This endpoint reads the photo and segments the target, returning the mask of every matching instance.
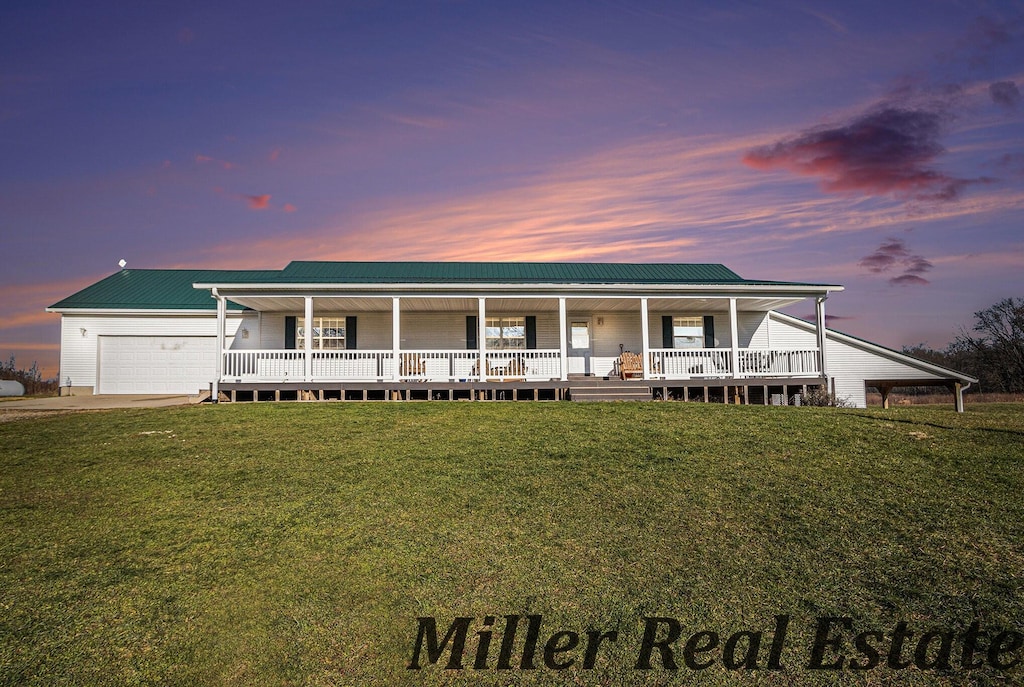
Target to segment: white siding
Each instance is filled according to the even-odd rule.
[[[392,312],[382,312],[337,313],[340,316],[348,316],[355,315],[357,319],[357,326],[356,345],[358,349],[371,350],[390,350],[393,344],[392,337]]]
[[[606,376],[613,374],[615,364],[620,354],[620,344],[625,351],[640,352],[642,347],[641,321],[640,312],[629,312],[593,313],[593,335],[592,342],[593,348],[592,369],[595,375]],[[559,347],[556,341],[554,348]]]
[[[552,313],[536,313],[537,320],[536,322],[537,330],[537,349],[559,349],[560,345],[559,320],[558,312]]]
[[[216,336],[216,313],[199,315],[81,315],[63,314],[61,321],[61,362],[60,381],[62,386],[71,385],[75,387],[97,387],[99,336]],[[229,342],[233,341],[243,319],[240,314],[229,314],[226,323],[226,335]],[[246,318],[247,326],[251,319]]]
[[[858,407],[866,407],[866,380],[938,380],[947,378],[918,365],[898,352],[876,349],[872,345],[855,341],[832,332],[826,332],[826,359],[828,377],[833,380],[835,395]],[[771,340],[774,347],[816,347],[816,337],[812,325],[803,326],[773,317],[771,323]]]
[[[285,348],[285,314],[276,312],[268,312],[262,314],[260,332],[260,348],[264,349],[277,350]]]
[[[401,347],[407,350],[466,350],[466,321],[467,313],[439,313],[413,312],[402,315],[400,327]],[[390,321],[387,326],[390,332]],[[387,348],[392,347],[389,341]],[[360,347],[364,346],[360,340]]]
[[[741,312],[737,312],[737,324],[739,344],[739,348],[769,348],[768,327],[767,323],[768,319],[766,312]],[[716,336],[718,331],[718,321],[715,324]],[[728,319],[726,315],[725,322],[728,331]]]
[[[661,348],[663,343],[662,332],[662,317],[666,315],[680,316],[703,317],[710,314],[714,317],[715,348],[730,348],[732,341],[729,313],[709,313],[677,311],[672,313],[664,312],[651,312],[649,316],[649,335],[652,348]],[[737,313],[737,336],[740,348],[755,347],[767,347],[768,337],[767,312],[741,311]],[[637,315],[637,330],[639,330],[639,315]]]
[[[768,336],[772,347],[783,349],[809,349],[818,347],[816,334],[813,328],[809,331],[782,321],[770,316],[768,326]]]

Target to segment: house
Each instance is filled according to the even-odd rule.
[[[596,397],[674,398],[752,403],[789,402],[812,387],[825,387],[854,405],[865,406],[867,385],[883,391],[902,385],[938,385],[950,388],[962,410],[962,391],[976,379],[826,328],[825,301],[843,286],[745,279],[720,264],[352,262],[295,261],[280,270],[121,270],[47,308],[61,314],[61,384],[63,393],[211,393],[213,398],[533,398]],[[778,311],[802,301],[816,310],[813,324]]]

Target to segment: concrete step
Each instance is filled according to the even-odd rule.
[[[607,386],[570,386],[569,395],[572,401],[588,402],[599,401],[649,401],[652,397],[651,387],[632,384],[626,385],[616,384]]]

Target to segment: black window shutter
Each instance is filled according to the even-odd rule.
[[[295,316],[285,316],[285,335],[284,348],[290,350],[296,348],[296,333],[297,325]]]
[[[703,317],[704,331],[704,348],[715,348],[714,316],[706,315]]]
[[[662,317],[663,348],[673,348],[673,316],[667,315]]]
[[[357,349],[357,329],[356,316],[346,316],[346,329],[345,333],[346,349]]]
[[[536,322],[536,316],[526,316],[525,320],[526,324],[526,349],[537,349]]]
[[[477,316],[471,315],[466,316],[466,349],[478,349],[477,336]]]

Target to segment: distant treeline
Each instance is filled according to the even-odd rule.
[[[975,322],[970,332],[965,330],[943,350],[932,349],[923,344],[902,349],[905,353],[939,365],[963,372],[979,379],[979,383],[973,386],[969,391],[984,393],[1024,393],[1024,299],[1007,298],[982,311],[975,312]]]
[[[20,369],[17,364],[15,356],[11,355],[6,363],[0,361],[0,379],[18,381],[24,386],[26,395],[40,395],[57,393],[59,383],[56,378],[44,380],[34,360],[29,369]]]

